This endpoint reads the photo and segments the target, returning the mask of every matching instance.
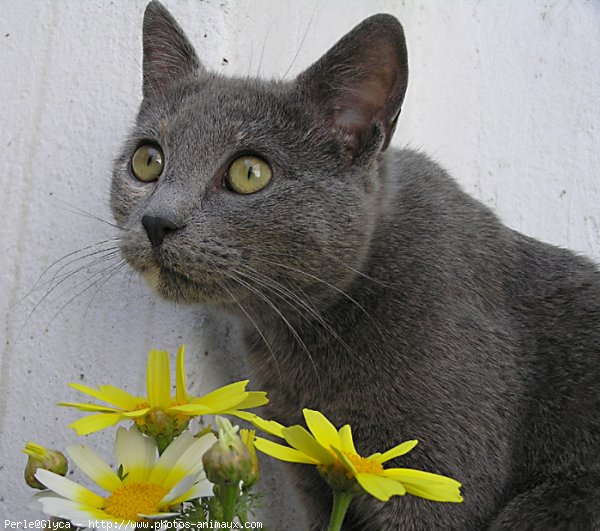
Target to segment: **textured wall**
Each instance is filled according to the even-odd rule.
[[[20,480],[25,458],[19,451],[27,439],[62,448],[76,439],[65,427],[78,416],[52,405],[61,399],[76,399],[66,382],[113,383],[139,393],[144,387],[143,364],[149,347],[175,350],[182,341],[188,344],[189,375],[194,391],[204,391],[246,375],[234,326],[220,318],[208,316],[195,308],[175,307],[156,299],[139,279],[128,274],[115,253],[108,201],[111,161],[135,113],[140,97],[141,17],[145,1],[112,2],[108,0],[0,0],[0,123],[2,218],[0,225],[0,345],[0,520],[34,517],[26,508],[29,491]],[[507,224],[530,235],[600,258],[600,150],[600,60],[600,4],[595,1],[361,1],[298,2],[223,0],[172,0],[165,2],[182,23],[208,67],[226,73],[292,77],[365,16],[380,11],[392,12],[404,22],[409,48],[412,80],[394,144],[420,147],[446,166],[466,189],[494,208]],[[288,529],[301,529],[300,518],[289,503],[281,508],[269,500],[263,518],[280,528],[280,514],[288,514]],[[89,436],[87,442],[109,458],[110,433]],[[274,488],[283,486],[278,474]]]

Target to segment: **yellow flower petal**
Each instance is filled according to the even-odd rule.
[[[384,470],[384,475],[389,478],[401,482],[405,487],[408,493],[434,501],[449,502],[463,502],[460,492],[461,483],[449,477],[422,471],[410,469],[393,468]]]
[[[231,410],[227,410],[220,413],[223,415],[232,415],[247,421],[248,422],[253,422],[255,417],[256,417],[256,414],[250,412],[237,410],[238,409],[235,409]]]
[[[282,432],[285,439],[290,445],[317,462],[326,465],[332,464],[336,459],[329,450],[324,447],[303,427],[297,425],[282,429]]]
[[[342,446],[340,435],[334,425],[320,412],[304,408],[303,411],[304,416],[307,426],[319,444],[326,448],[334,447],[339,448]]]
[[[73,462],[91,479],[97,484],[104,489],[110,492],[120,488],[122,482],[114,471],[104,460],[88,447],[79,444],[67,447],[67,451]]]
[[[97,390],[85,385],[76,383],[69,383],[69,386],[81,392],[99,400],[106,402],[115,406],[120,407],[120,405],[114,402],[112,397],[107,395],[101,391]]]
[[[383,463],[394,458],[401,456],[409,452],[418,444],[418,440],[410,440],[400,444],[393,448],[387,451],[382,454],[375,454],[370,457],[380,463]]]
[[[360,473],[355,476],[359,484],[365,491],[381,501],[388,501],[391,496],[398,495],[405,495],[406,490],[400,482],[384,477],[376,475],[364,473]]]
[[[336,454],[339,460],[344,466],[344,467],[353,474],[355,476],[359,473],[354,465],[343,452],[334,447],[331,447],[332,451]]]
[[[121,389],[111,385],[99,385],[98,388],[107,398],[110,398],[110,402],[125,410],[131,410],[137,407],[142,400]]]
[[[60,495],[73,501],[98,508],[104,507],[104,499],[88,489],[66,478],[52,472],[38,468],[35,475],[38,480],[49,489]]]
[[[352,434],[350,426],[346,424],[339,430],[339,434],[341,443],[341,451],[348,452],[353,454],[357,454],[357,452],[354,445],[353,440]]]
[[[256,427],[260,430],[283,439],[282,430],[286,427],[281,424],[272,420],[267,420],[262,418],[256,415],[251,421],[255,427]]]
[[[183,413],[190,416],[213,414],[214,410],[206,405],[198,404],[183,404],[176,406],[172,406],[167,409],[168,412],[173,413]]]
[[[266,405],[269,401],[266,396],[268,394],[265,392],[249,391],[247,397],[238,404],[237,403],[236,409],[249,409]]]
[[[176,401],[181,402],[188,401],[188,396],[186,388],[185,380],[184,363],[184,345],[182,344],[179,349],[177,354],[176,363]]]
[[[122,416],[126,418],[134,418],[144,416],[152,409],[148,407],[146,408],[140,409],[133,411],[126,411],[122,413]]]
[[[308,464],[316,465],[320,463],[312,458],[297,450],[268,440],[260,437],[255,438],[255,447],[262,452],[277,459],[288,462]]]
[[[170,402],[170,373],[168,352],[155,350],[154,349],[149,352],[147,371],[147,387],[148,401],[151,407],[167,408]]]
[[[64,402],[57,403],[58,406],[71,407],[75,408],[81,411],[88,412],[121,413],[123,410],[113,407],[95,404],[82,403]]]
[[[116,424],[121,420],[122,416],[120,413],[100,413],[95,415],[91,415],[77,420],[68,426],[75,430],[78,435],[86,435]]]
[[[248,380],[244,380],[227,385],[198,398],[191,400],[191,404],[197,404],[205,406],[211,410],[217,412],[232,408],[247,398],[250,394],[244,390],[249,382]]]

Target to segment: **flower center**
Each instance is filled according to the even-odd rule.
[[[358,473],[367,473],[377,475],[381,473],[384,469],[381,464],[371,459],[366,458],[350,452],[342,452],[346,458],[350,461],[355,468]]]
[[[144,426],[146,423],[146,415],[139,417],[134,417],[134,421],[138,427]],[[135,405],[133,411],[136,411],[150,407],[148,402],[143,402]]]
[[[133,483],[124,486],[114,492],[111,496],[107,498],[104,509],[107,514],[119,518],[132,521],[140,521],[144,519],[139,514],[151,514],[159,512],[159,502],[169,492],[163,487],[155,484],[143,483]]]

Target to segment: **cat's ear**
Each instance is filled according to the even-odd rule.
[[[385,150],[388,146],[394,131],[406,90],[408,77],[407,51],[402,26],[392,15],[380,14],[366,19],[342,38],[318,61],[298,77],[297,83],[321,118],[340,137],[353,160],[364,150],[371,152],[378,144],[380,150]]]
[[[192,46],[182,29],[166,8],[158,0],[153,0],[147,6],[144,14],[143,27],[143,84],[142,88],[144,98],[163,94],[167,87],[187,76],[204,70]]]

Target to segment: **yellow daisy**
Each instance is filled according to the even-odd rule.
[[[69,520],[76,526],[88,527],[90,521],[118,523],[122,530],[127,524],[132,530],[137,522],[152,519],[160,519],[178,515],[172,509],[183,502],[201,497],[212,496],[212,484],[206,479],[202,465],[202,456],[217,440],[211,432],[196,439],[188,430],[176,438],[159,458],[156,443],[133,426],[128,430],[120,427],[116,435],[115,450],[117,462],[121,465],[118,474],[103,459],[85,445],[73,445],[68,447],[67,451],[72,461],[91,479],[109,494],[100,495],[58,474],[41,469],[36,472],[36,478],[49,489],[35,495],[32,507],[49,515]]]
[[[188,425],[191,417],[211,414],[234,415],[249,421],[256,415],[243,410],[267,404],[266,392],[245,391],[248,380],[237,382],[220,388],[200,397],[195,397],[187,393],[185,382],[184,363],[184,345],[178,351],[176,365],[176,389],[175,396],[171,396],[169,356],[166,351],[150,350],[147,367],[147,396],[135,396],[121,389],[111,385],[100,385],[97,390],[79,383],[71,383],[69,386],[109,405],[82,403],[62,402],[58,405],[77,408],[82,411],[98,413],[80,419],[69,425],[80,435],[85,435],[105,428],[126,420],[133,420],[144,433],[156,437],[165,436],[169,441],[184,430]]]
[[[407,441],[383,453],[376,453],[366,457],[359,455],[354,445],[350,425],[345,425],[339,430],[320,412],[304,408],[303,413],[309,431],[299,425],[285,427],[276,422],[255,418],[254,423],[259,428],[284,439],[290,446],[286,446],[261,438],[256,438],[255,445],[260,451],[284,461],[316,465],[321,474],[335,491],[352,491],[356,489],[357,483],[360,488],[381,501],[387,501],[391,496],[409,494],[435,501],[446,502],[463,502],[460,492],[461,483],[441,475],[404,468],[384,468],[383,463],[410,452],[417,444],[417,440]]]

